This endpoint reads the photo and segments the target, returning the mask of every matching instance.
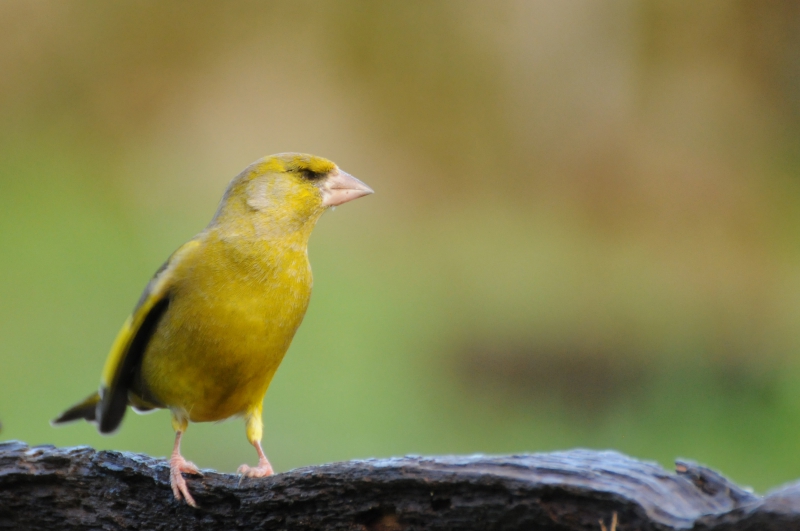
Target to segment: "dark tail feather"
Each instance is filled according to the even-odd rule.
[[[95,392],[82,402],[74,406],[63,413],[57,418],[51,421],[51,425],[56,425],[82,419],[92,422],[96,422],[96,417],[97,405],[100,400],[99,394]]]

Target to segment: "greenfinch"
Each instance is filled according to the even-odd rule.
[[[189,422],[219,421],[240,415],[245,420],[247,437],[260,458],[256,467],[241,465],[239,473],[249,477],[267,477],[274,472],[262,448],[262,399],[304,316],[311,296],[312,278],[306,247],[315,223],[327,209],[372,193],[372,189],[325,158],[304,154],[284,153],[258,159],[230,182],[211,222],[203,231],[175,251],[153,276],[113,344],[103,370],[99,390],[52,421],[53,425],[81,419],[96,423],[100,433],[107,434],[117,430],[129,405],[138,413],[160,408],[170,409],[176,437],[170,460],[170,480],[175,499],[197,506],[181,473],[200,474],[199,469],[180,455],[180,442]]]

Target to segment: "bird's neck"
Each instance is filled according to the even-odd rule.
[[[229,235],[233,238],[252,241],[291,242],[293,246],[299,244],[306,245],[310,236],[311,232],[325,209],[292,208],[281,203],[256,209],[243,201],[229,203],[215,215],[207,229]]]
[[[239,264],[245,269],[256,269],[265,272],[272,269],[297,268],[306,269],[308,263],[307,246],[314,223],[310,222],[299,226],[276,225],[252,217],[243,221],[239,220],[233,225],[219,224],[208,226],[205,237],[220,244],[219,248],[229,261]]]

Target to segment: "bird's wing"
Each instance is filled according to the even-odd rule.
[[[161,318],[168,308],[175,277],[175,269],[201,242],[194,238],[179,248],[156,273],[145,289],[130,317],[125,322],[111,348],[103,370],[100,392],[100,401],[97,412],[98,428],[101,433],[111,433],[120,425],[129,401],[128,393],[137,369],[148,344]]]

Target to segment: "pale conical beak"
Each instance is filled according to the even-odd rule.
[[[345,172],[339,170],[329,175],[320,186],[323,197],[323,205],[327,207],[337,206],[358,198],[374,193],[372,189],[360,180]]]

